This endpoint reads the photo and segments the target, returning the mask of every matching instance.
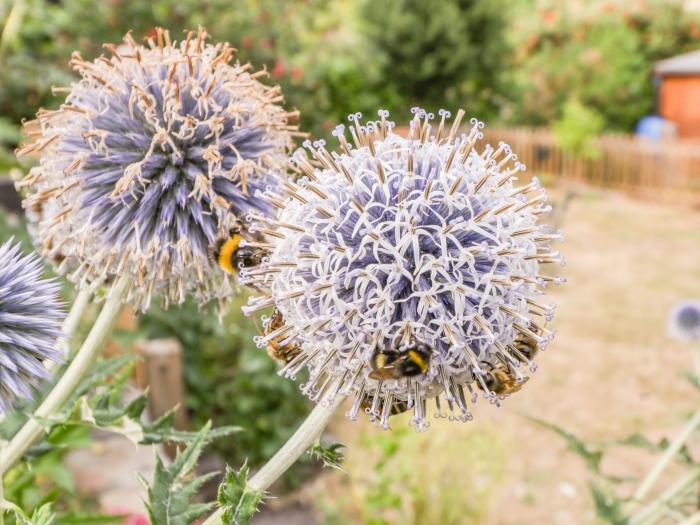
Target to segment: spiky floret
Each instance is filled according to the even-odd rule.
[[[516,188],[516,175],[524,168],[506,145],[478,147],[483,124],[473,119],[470,131],[460,135],[461,110],[451,127],[446,123],[449,113],[441,110],[439,125],[431,124],[432,115],[416,109],[407,139],[394,133],[386,111],[379,111],[381,120],[360,125],[360,114],[350,116],[354,147],[345,139],[343,126],[338,126],[339,152],[329,153],[322,141],[306,145],[314,161],[299,153],[294,160],[303,177],[284,186],[284,193],[267,197],[280,209],[275,220],[250,213],[252,227],[269,237],[269,258],[256,269],[243,272],[242,281],[267,291],[268,295],[252,298],[243,311],[248,314],[275,305],[287,323],[258,340],[260,346],[281,338],[299,343],[304,350],[281,371],[292,379],[305,366],[311,374],[301,390],[312,399],[343,394],[355,396],[349,416],[354,419],[362,408],[384,427],[390,414],[406,406],[413,410],[413,422],[419,429],[427,426],[427,401],[433,398],[437,415],[462,420],[472,419],[467,399],[476,400],[475,381],[496,404],[499,397],[485,386],[484,377],[490,366],[508,366],[521,382],[535,365],[515,347],[517,337],[526,337],[544,348],[553,334],[544,327],[554,308],[539,301],[542,286],[563,279],[540,274],[540,265],[561,262],[561,256],[549,244],[560,237],[538,222],[550,209],[537,180]],[[413,340],[432,348],[427,374],[379,380],[370,367],[375,349],[407,349]]]
[[[700,340],[700,301],[694,300],[685,300],[680,302],[673,308],[668,317],[667,328],[668,334],[673,338],[683,342],[688,342]]]
[[[10,240],[0,245],[0,413],[7,412],[19,398],[31,399],[32,389],[50,375],[43,363],[46,359],[57,363],[63,357],[58,345],[61,334],[61,322],[64,316],[63,306],[59,299],[60,284],[55,280],[42,277],[43,269],[40,258],[35,254],[22,256],[19,243],[15,244]]]
[[[250,210],[265,214],[273,208],[260,196],[263,189],[277,186],[286,175],[288,152],[297,128],[290,123],[298,114],[284,111],[279,87],[267,87],[257,80],[265,72],[252,72],[249,64],[230,63],[235,50],[227,44],[207,44],[205,32],[189,33],[182,42],[171,41],[168,31],[160,30],[142,47],[127,33],[122,46],[104,45],[111,55],[88,62],[75,53],[70,63],[82,78],[68,89],[65,103],[56,111],[40,111],[28,128],[37,140],[19,151],[18,155],[40,155],[40,163],[19,186],[29,189],[24,206],[33,211],[33,230],[44,255],[61,260],[57,268],[81,285],[123,274],[134,277],[129,299],[142,309],[148,306],[152,292],[161,293],[165,304],[182,301],[190,293],[202,304],[216,298],[221,303],[232,292],[230,277],[214,268],[208,260],[207,247],[219,233],[225,232]]]

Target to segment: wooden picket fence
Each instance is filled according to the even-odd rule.
[[[545,129],[520,128],[490,129],[485,130],[485,140],[495,146],[500,140],[508,143],[531,173],[566,183],[582,183],[597,187],[621,191],[634,196],[657,201],[678,202],[700,207],[700,140],[671,140],[654,142],[629,135],[611,134],[602,136],[594,142],[600,154],[594,159],[578,158],[564,151],[558,146],[552,133]]]

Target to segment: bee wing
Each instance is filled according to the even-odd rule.
[[[259,321],[255,318],[254,317],[253,321],[260,336],[264,336],[265,335],[263,330],[262,329],[262,328],[258,322]]]

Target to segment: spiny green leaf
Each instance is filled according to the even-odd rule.
[[[620,483],[626,480],[625,478],[606,474],[601,471],[601,463],[603,456],[603,446],[599,444],[591,444],[586,442],[559,426],[529,415],[524,415],[527,419],[543,427],[553,431],[559,435],[566,441],[568,449],[580,456],[585,462],[590,471],[606,481],[613,483]]]
[[[344,459],[344,454],[338,451],[346,446],[340,443],[335,443],[326,448],[319,442],[314,445],[308,452],[311,457],[319,459],[323,462],[324,466],[340,470],[342,470],[341,464]]]
[[[126,367],[133,366],[134,363],[140,359],[137,355],[131,354],[126,354],[98,362],[92,369],[90,375],[83,379],[73,396],[73,401],[85,394],[97,386],[106,384],[109,378],[113,378],[117,374]]]
[[[601,475],[600,465],[603,455],[602,451],[587,443],[561,427],[556,425],[532,416],[524,416],[533,422],[543,427],[553,431],[562,437],[566,442],[569,449],[583,458],[589,469],[596,474]]]
[[[622,506],[622,501],[614,495],[606,491],[594,483],[590,483],[589,487],[594,500],[597,516],[612,525],[628,525],[629,520],[624,514]]]
[[[653,442],[643,435],[638,433],[633,433],[625,438],[615,442],[615,444],[638,447],[654,453],[659,453],[668,448],[670,442],[667,438],[663,438],[656,443]],[[694,463],[693,459],[688,449],[687,445],[684,444],[678,452],[676,458],[680,461],[689,465]]]
[[[195,439],[199,433],[193,432],[175,430],[173,427],[175,416],[175,409],[169,411],[155,421],[148,423],[142,425],[144,435],[141,444],[155,444],[165,442],[188,443]],[[227,436],[244,430],[240,427],[232,426],[226,426],[211,430],[209,434],[209,439],[212,440]]]
[[[227,466],[226,474],[224,480],[219,488],[218,495],[218,499],[219,505],[223,511],[222,519],[223,525],[248,525],[252,516],[256,513],[259,505],[263,497],[262,491],[251,488],[248,483],[248,479],[249,469],[245,463],[238,472]]]
[[[36,508],[30,517],[18,506],[8,501],[3,501],[0,506],[4,512],[9,511],[13,513],[18,525],[53,525],[54,523],[55,516],[52,511],[50,502]]]
[[[191,500],[205,481],[211,478],[214,474],[197,477],[190,477],[204,448],[209,442],[211,438],[211,423],[207,423],[197,434],[190,444],[182,451],[178,452],[173,462],[167,468],[158,457],[153,482],[148,488],[148,500],[146,505],[152,524],[187,525],[207,511],[211,509],[214,503],[208,503],[192,504]]]

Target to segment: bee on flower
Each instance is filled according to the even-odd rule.
[[[311,400],[328,400],[342,394],[354,398],[348,416],[355,419],[362,410],[384,428],[392,414],[411,411],[414,426],[426,429],[430,411],[436,416],[465,421],[473,418],[469,406],[481,394],[495,403],[520,389],[536,366],[531,359],[548,344],[554,333],[546,327],[554,308],[540,299],[546,284],[563,282],[563,278],[549,276],[541,270],[548,264],[562,264],[562,256],[550,246],[562,236],[550,230],[540,221],[551,209],[537,179],[522,185],[515,184],[524,167],[506,144],[480,146],[483,124],[474,119],[465,133],[459,128],[465,112],[459,111],[451,125],[449,111],[439,111],[439,123],[432,114],[416,108],[406,137],[397,134],[387,111],[379,111],[379,119],[361,124],[361,114],[350,115],[350,142],[342,125],[334,131],[340,145],[331,153],[323,141],[304,143],[310,157],[301,150],[293,156],[300,178],[264,195],[277,210],[275,217],[249,212],[250,229],[266,237],[266,256],[258,266],[242,270],[241,281],[264,292],[243,307],[246,314],[274,307],[275,330],[267,329],[257,341],[260,346],[290,343],[298,350],[280,372],[293,379],[305,367],[310,376],[301,389]]]
[[[106,44],[107,55],[88,62],[75,52],[70,63],[81,78],[70,86],[55,91],[68,93],[64,103],[56,110],[42,110],[27,127],[32,142],[20,149],[17,154],[38,157],[39,163],[18,186],[27,193],[24,205],[28,210],[32,233],[43,254],[80,287],[126,275],[132,280],[128,299],[139,309],[147,309],[153,294],[160,294],[165,305],[181,302],[191,294],[202,304],[215,300],[222,306],[235,288],[231,275],[216,270],[207,250],[216,237],[240,225],[248,211],[264,215],[275,210],[261,194],[267,189],[280,186],[285,177],[298,112],[283,109],[280,88],[259,82],[265,71],[254,72],[249,64],[232,62],[235,50],[227,43],[208,44],[206,31],[188,32],[181,42],[173,41],[168,31],[160,29],[141,46],[127,33],[121,46]]]

